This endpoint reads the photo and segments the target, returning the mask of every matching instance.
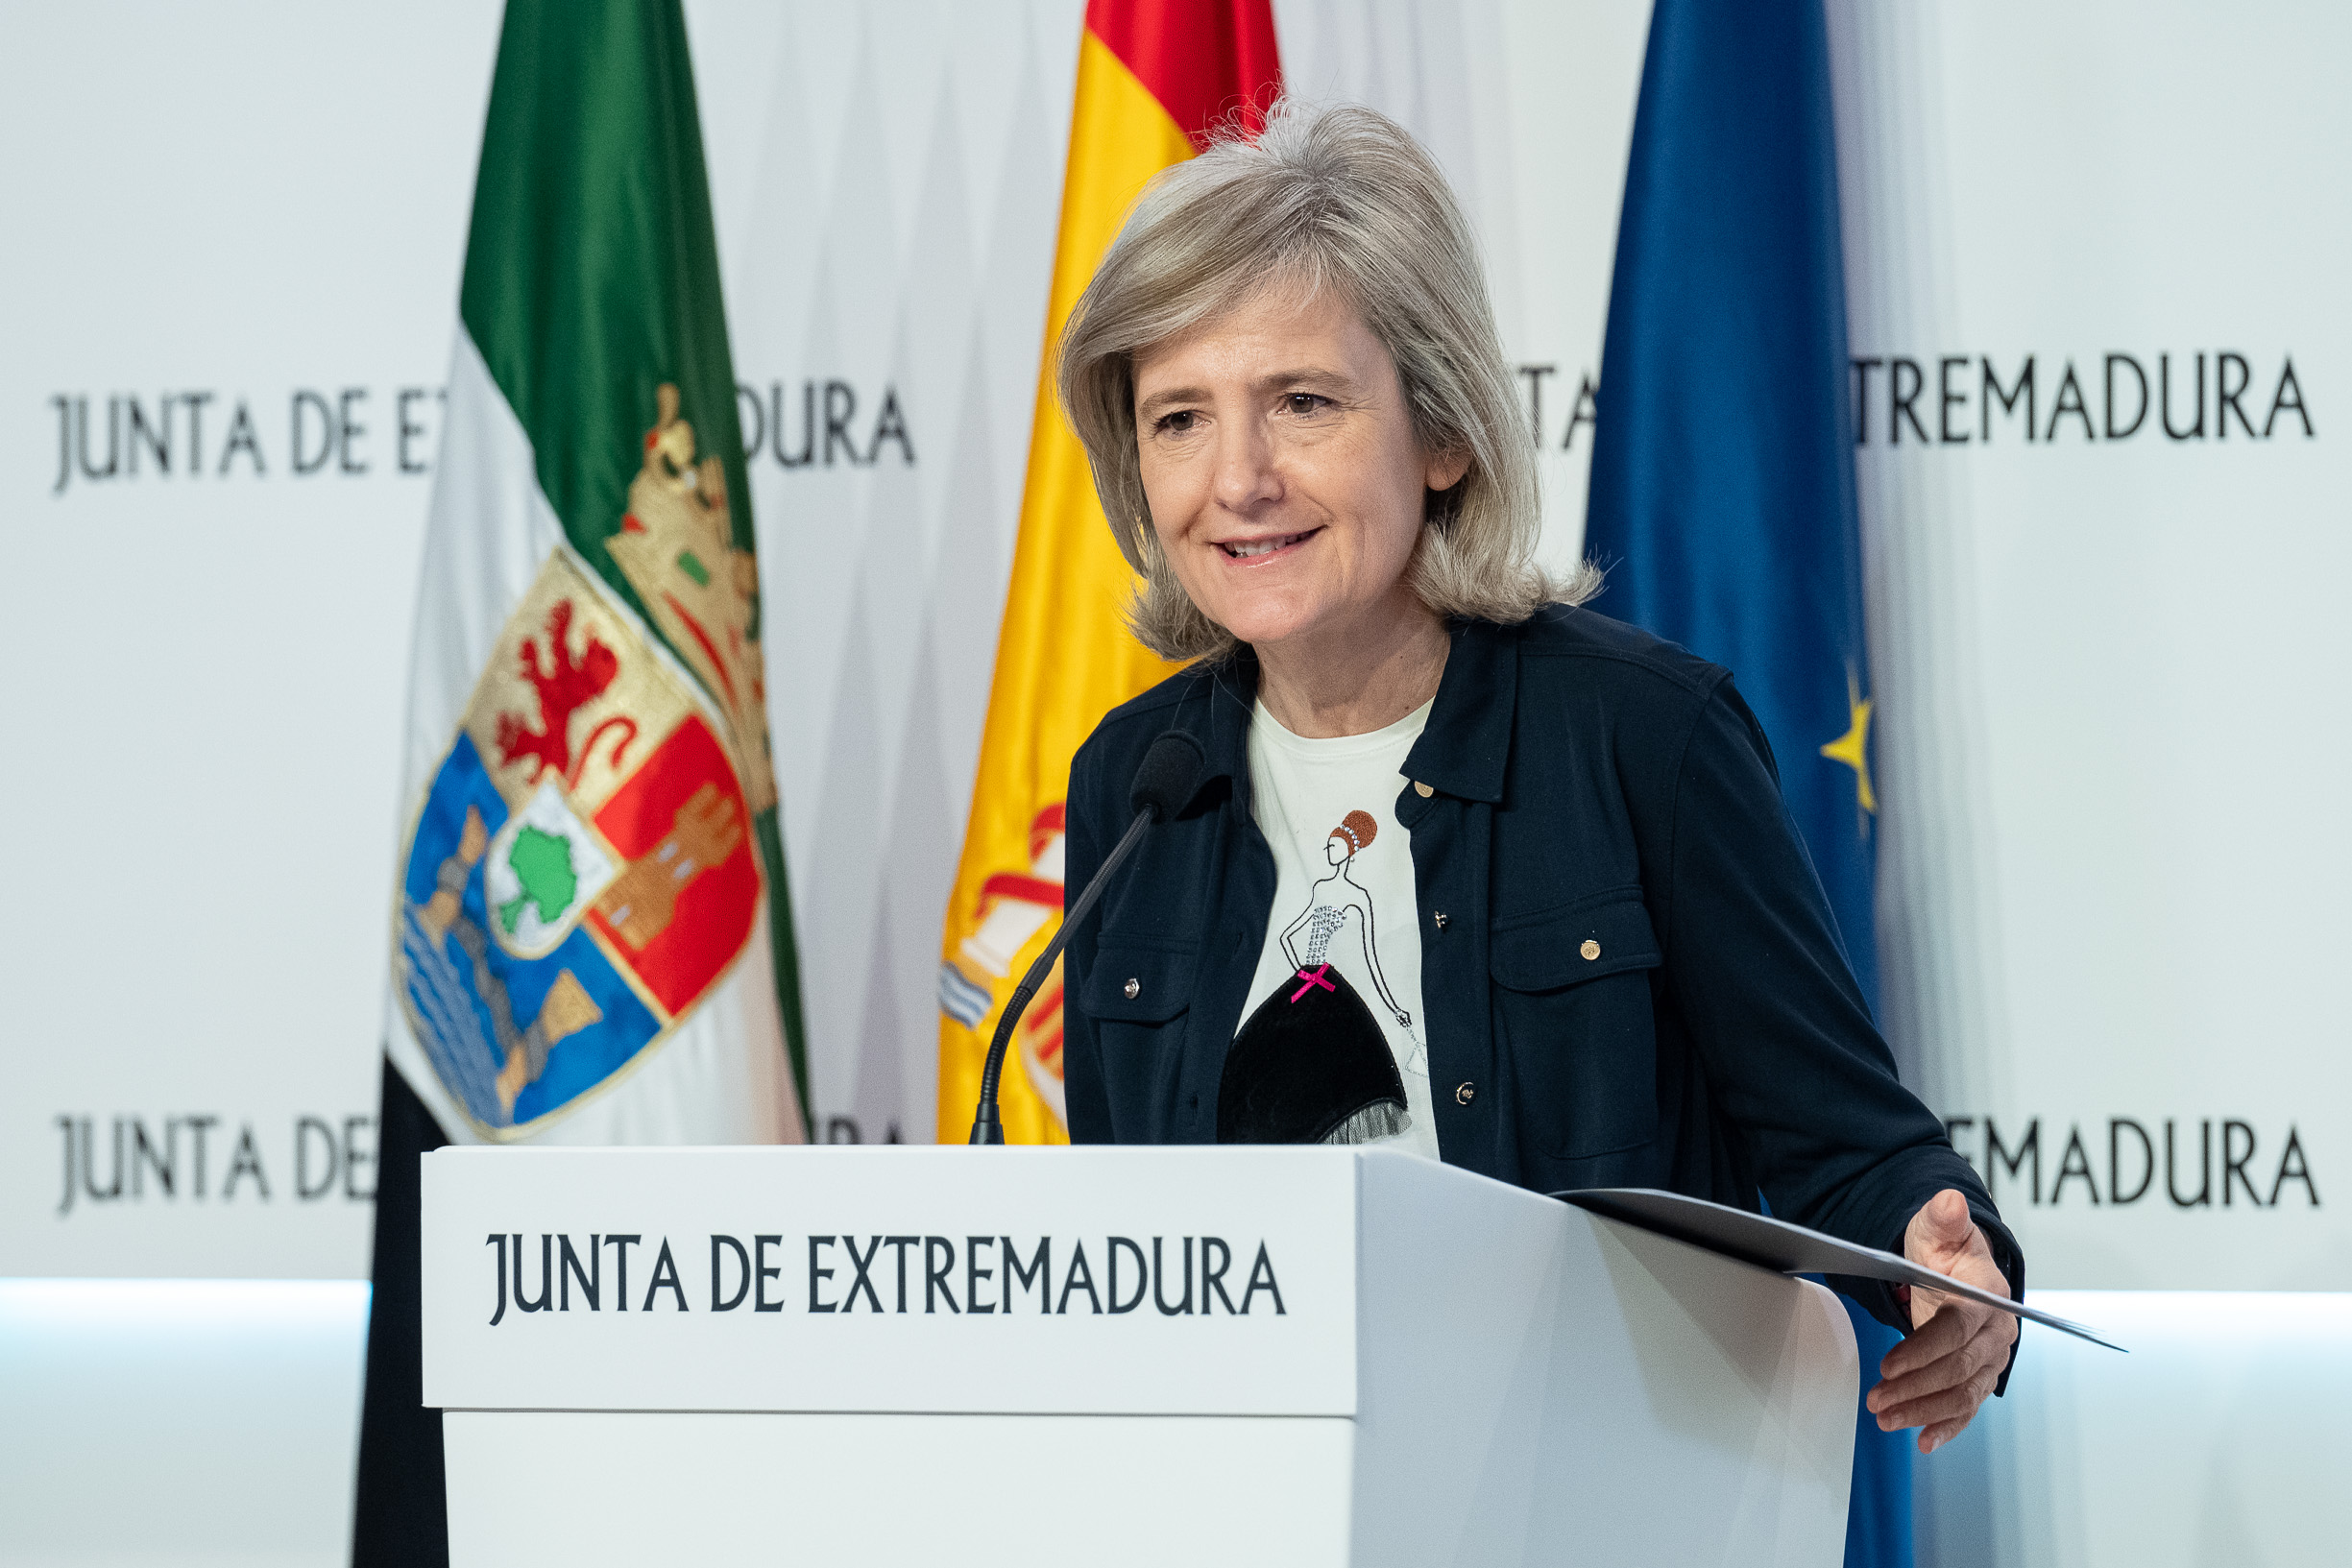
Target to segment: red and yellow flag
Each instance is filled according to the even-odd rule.
[[[940,986],[939,1138],[960,1144],[968,1132],[987,1044],[1015,983],[1056,929],[1061,913],[1064,795],[1073,753],[1105,712],[1174,672],[1129,635],[1121,615],[1135,581],[1105,526],[1084,452],[1055,400],[1053,356],[1062,326],[1143,186],[1158,171],[1193,156],[1211,127],[1238,113],[1253,133],[1278,90],[1279,73],[1270,0],[1089,0],[1082,36],[1047,331],[1018,537],[966,838],[946,919]],[[1001,1114],[1007,1143],[1063,1143],[1062,988],[1058,964],[1021,1022],[1001,1089]]]

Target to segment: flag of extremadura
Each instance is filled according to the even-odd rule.
[[[396,907],[391,1057],[452,1136],[513,1140],[563,1123],[567,1142],[742,1142],[799,1137],[806,1090],[797,987],[766,722],[753,533],[687,39],[677,6],[517,4],[508,6],[483,140],[420,604],[407,736],[408,825]]]

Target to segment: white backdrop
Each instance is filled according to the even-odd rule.
[[[1833,12],[1879,723],[1887,1028],[1907,1067],[2019,1220],[2047,1285],[2340,1289],[2352,1284],[2352,1233],[2325,1204],[2345,1146],[2352,1076],[2328,980],[2352,930],[2352,837],[2329,808],[2348,755],[2331,677],[2348,473],[2328,430],[2346,325],[2330,281],[2348,226],[2339,12],[2281,3],[2222,16],[2082,0],[2062,26],[2004,4],[1887,9],[1840,3]],[[17,764],[0,773],[18,896],[0,914],[0,979],[13,999],[0,1134],[0,1268],[14,1273],[348,1277],[364,1272],[396,719],[445,343],[497,16],[475,4],[327,22],[300,10],[27,12],[17,32],[58,60],[103,50],[105,71],[36,75],[0,111],[10,118],[12,208],[53,219],[11,253],[0,426],[12,537],[0,720]],[[772,708],[807,991],[818,1137],[930,1136],[937,924],[965,813],[1018,498],[1068,114],[1078,0],[966,9],[711,4],[691,10],[771,615]],[[1294,91],[1374,102],[1424,135],[1454,176],[1488,242],[1502,325],[1543,442],[1550,552],[1575,549],[1617,201],[1646,18],[1637,5],[1297,3],[1277,12]],[[908,439],[873,439],[893,403]]]
[[[293,6],[9,8],[12,59],[51,61],[0,98],[11,228],[0,334],[0,447],[8,562],[0,627],[0,802],[12,895],[1,907],[0,1274],[364,1276],[405,659],[437,408],[497,14],[481,4],[327,12]],[[78,450],[60,491],[60,399],[87,414],[88,478]],[[126,1123],[122,1198],[90,1197],[114,1189],[116,1119],[136,1119],[173,1176],[169,1192]],[[63,1118],[98,1160],[65,1205]],[[169,468],[129,428],[127,398],[170,434]],[[238,405],[248,407],[260,461],[228,443]],[[325,422],[306,393],[334,412],[335,448],[314,470]],[[400,416],[406,389],[411,437],[402,470]]]
[[[1881,776],[1883,1013],[1899,1056],[2020,1224],[2039,1287],[2352,1290],[2352,1229],[2340,1218],[2351,1090],[2336,992],[2352,840],[2332,806],[2351,753],[2337,716],[2350,484],[2339,433],[2352,25],[2326,5],[1831,1]],[[381,12],[271,5],[5,7],[14,58],[76,64],[16,75],[0,107],[12,241],[0,259],[0,432],[9,568],[0,578],[0,808],[12,897],[0,910],[0,1275],[352,1278],[365,1273],[402,672],[449,321],[497,8],[454,0]],[[938,914],[961,832],[1019,493],[1081,3],[689,3],[769,603],[770,688],[822,1138],[930,1136]],[[1931,1557],[1952,1561],[2292,1561],[2352,1526],[2323,1466],[2352,1377],[2345,1296],[2216,1295],[2108,1308],[2139,1358],[2089,1365],[2030,1339],[2018,1388],[1973,1437],[1922,1468]],[[1422,133],[1457,181],[1488,243],[1506,345],[1540,398],[1549,551],[1575,550],[1590,430],[1574,420],[1599,341],[1647,9],[1636,0],[1284,0],[1276,20],[1294,91],[1371,101]],[[98,1517],[76,1484],[172,1456],[76,1461],[78,1407],[56,1382],[39,1449],[10,1450],[0,1561],[55,1560],[6,1519]],[[108,1432],[202,1430],[134,1404],[85,1411]],[[1984,397],[1985,360],[2007,397],[2032,355],[2036,423]],[[2160,377],[2186,430],[2202,353],[2207,435],[2166,435]],[[870,437],[895,397],[911,451]],[[2217,423],[2224,364],[2245,422]],[[2271,415],[2290,358],[2303,407]],[[0,1385],[38,1354],[0,1343]]]
[[[2352,1034],[2339,998],[2352,938],[2341,588],[2352,576],[2345,380],[2352,332],[2337,262],[2352,243],[2352,15],[2324,3],[2214,7],[2080,0],[2060,8],[1995,0],[1896,7],[1841,1],[1832,8],[1853,349],[1866,384],[1859,462],[1884,797],[1880,906],[1889,1036],[2020,1230],[2034,1283],[2056,1287],[2352,1290]],[[2028,443],[2020,377],[2031,358],[2036,436]],[[1893,396],[1916,387],[1915,417],[1888,426]]]

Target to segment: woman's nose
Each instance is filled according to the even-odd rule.
[[[1215,487],[1217,501],[1227,511],[1246,516],[1281,496],[1281,482],[1273,461],[1273,451],[1263,431],[1249,422],[1232,422],[1221,433]]]

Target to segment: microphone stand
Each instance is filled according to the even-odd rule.
[[[968,1144],[1003,1146],[1005,1138],[998,1113],[999,1083],[1012,1031],[1076,929],[1096,904],[1114,871],[1131,852],[1160,813],[1154,805],[1143,807],[1075,905],[1068,910],[1048,946],[1026,973],[1002,1013],[983,1068],[978,1105]]]

